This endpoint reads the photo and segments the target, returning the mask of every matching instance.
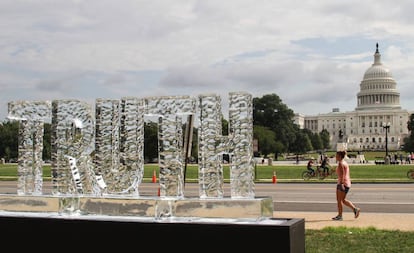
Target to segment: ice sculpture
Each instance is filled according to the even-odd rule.
[[[223,154],[228,154],[230,158],[230,168],[231,198],[242,199],[254,198],[253,126],[252,111],[252,96],[244,92],[230,92],[229,97],[229,135],[222,135],[222,125],[221,98],[215,94],[201,94],[196,98],[188,96],[166,96],[139,98],[135,97],[124,97],[119,100],[98,98],[95,102],[95,115],[93,115],[91,106],[79,100],[55,100],[51,102],[33,101],[18,101],[9,103],[9,119],[20,121],[19,130],[19,177],[18,195],[41,194],[42,162],[41,157],[43,145],[43,124],[47,119],[52,121],[52,169],[53,195],[60,195],[65,197],[91,195],[100,197],[114,195],[138,197],[144,170],[144,115],[158,117],[159,176],[160,198],[184,199],[184,170],[185,158],[183,139],[183,117],[199,114],[198,148],[199,182],[199,198],[223,198]],[[67,210],[76,209],[76,203],[67,198]]]
[[[224,150],[220,150],[220,149],[226,141],[226,138],[222,137],[222,124],[221,99],[218,95],[212,94],[204,94],[199,96],[199,120],[198,143],[198,155],[199,159],[198,163],[199,169],[199,194],[200,198],[220,198],[224,196],[223,183],[223,158]]]
[[[229,133],[230,165],[231,198],[254,198],[254,171],[253,148],[253,127],[252,98],[250,94],[232,92],[234,93],[230,93],[229,120]]]
[[[65,225],[74,220],[77,227],[80,223],[85,228],[118,227],[122,224],[132,224],[137,228],[155,227],[161,231],[189,231],[186,223],[197,226],[197,231],[205,230],[199,226],[209,224],[206,235],[215,237],[224,235],[216,233],[225,226],[247,225],[277,226],[289,220],[263,219],[273,217],[273,200],[267,197],[255,198],[254,183],[252,96],[244,92],[230,92],[229,97],[229,133],[222,133],[221,97],[215,94],[202,94],[197,97],[185,96],[124,97],[120,99],[96,98],[94,112],[91,105],[75,99],[65,99],[49,101],[15,101],[8,104],[9,120],[19,120],[18,173],[17,195],[0,195],[0,216],[24,218],[29,221],[43,219],[60,233],[65,231]],[[147,115],[158,119],[159,196],[140,196],[139,189],[144,175],[144,120]],[[198,118],[198,164],[199,198],[185,197],[185,169],[191,143],[191,130],[194,118]],[[46,121],[51,121],[51,162],[52,192],[47,195],[42,195],[42,174],[43,128]],[[226,153],[229,157],[230,181],[230,198],[224,198],[223,157]],[[32,223],[23,226],[27,231],[32,229]],[[304,231],[304,221],[300,221],[300,231]],[[10,218],[4,218],[3,223],[7,223]],[[184,131],[184,119],[188,120]],[[161,227],[155,224],[165,222]],[[253,231],[259,231],[256,226]]]
[[[104,183],[105,181],[105,193],[108,194],[139,196],[138,186],[142,180],[144,167],[143,147],[144,143],[144,100],[132,97],[125,97],[120,100],[97,99],[95,107],[96,122],[95,153],[94,161],[95,167],[95,174],[101,176]]]
[[[17,194],[22,195],[29,194],[38,195],[42,194],[43,178],[43,159],[42,161],[43,144],[44,122],[51,119],[51,103],[48,101],[15,101],[8,103],[8,118],[12,120],[16,120],[20,121],[19,127],[18,146],[18,175]]]
[[[188,96],[182,96],[170,97],[154,97],[146,98],[146,114],[158,117],[158,130],[159,163],[160,169],[159,175],[160,189],[160,197],[169,197],[184,198],[184,193],[183,189],[184,181],[184,176],[183,172],[185,160],[183,152],[183,142],[182,117],[185,116],[196,113],[196,103],[195,99]]]
[[[94,136],[94,121],[91,112],[91,108],[87,103],[77,100],[52,100],[52,133],[51,137],[52,153],[51,174],[52,172],[52,194],[59,195],[74,195],[83,194],[91,191],[93,181],[91,178],[90,166],[91,154],[94,148],[93,144]],[[70,162],[75,163],[80,177],[78,183],[73,177]],[[74,160],[68,159],[73,158]]]

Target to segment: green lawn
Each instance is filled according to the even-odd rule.
[[[412,178],[411,180],[407,178],[407,173],[409,169],[414,168],[414,165],[354,165],[350,164],[352,181],[373,181],[392,180],[400,182],[412,182]],[[302,172],[306,170],[306,164],[296,166],[288,165],[275,165],[271,166],[265,165],[259,165],[255,167],[255,180],[258,182],[264,182],[271,181],[275,172],[277,180],[302,180],[301,176]],[[17,164],[2,164],[0,167],[0,178],[3,180],[15,180],[17,177]],[[187,166],[185,178],[187,182],[197,180],[198,176],[198,166],[192,164]],[[159,168],[157,164],[147,164],[144,168],[144,180],[151,180],[154,170],[158,178],[159,172]],[[50,179],[50,165],[44,166],[43,175],[45,180]],[[229,181],[230,176],[229,166],[223,166],[223,172],[225,181]],[[309,181],[323,181],[328,182],[330,179],[319,180],[315,178]]]
[[[307,253],[327,252],[332,253],[352,252],[353,253],[389,253],[393,252],[398,253],[412,253],[414,249],[414,232],[410,232],[385,230],[379,230],[372,227],[366,228],[332,227],[328,227],[320,230],[311,230],[309,229],[305,231],[305,248]]]

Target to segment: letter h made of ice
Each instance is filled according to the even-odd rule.
[[[253,136],[252,99],[250,94],[239,92],[231,92],[229,95],[229,129],[228,136],[222,136],[222,124],[221,101],[220,97],[213,94],[199,95],[199,109],[200,111],[198,137],[199,151],[199,192],[200,198],[219,198],[223,197],[223,154],[229,155],[231,198],[254,198],[254,183]]]

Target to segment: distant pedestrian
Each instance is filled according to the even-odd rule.
[[[324,169],[323,170],[324,176],[327,176],[329,172],[329,166],[330,166],[328,162],[328,158],[329,157],[325,156],[322,161],[320,168]]]
[[[358,208],[350,201],[346,199],[347,194],[351,188],[351,184],[350,171],[348,163],[343,159],[346,155],[346,151],[338,151],[336,154],[336,160],[338,163],[336,168],[336,172],[338,176],[336,189],[337,211],[337,215],[331,219],[336,220],[343,220],[343,205],[345,205],[352,209],[354,214],[354,218],[358,218],[360,213],[360,208]]]

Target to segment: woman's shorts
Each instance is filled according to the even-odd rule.
[[[344,185],[344,188],[341,187],[341,184],[337,184],[337,190],[341,191],[342,192],[348,193],[350,189],[351,188]]]

